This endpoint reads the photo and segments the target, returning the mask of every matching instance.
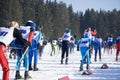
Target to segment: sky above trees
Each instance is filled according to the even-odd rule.
[[[120,10],[120,4],[119,6],[120,0],[57,0],[57,2],[63,1],[63,2],[67,4],[67,6],[72,5],[73,9],[75,12],[80,11],[85,12],[85,10],[89,8],[89,9],[93,8],[94,10],[98,10],[99,12],[100,9],[108,11],[108,10],[112,11],[114,9]],[[55,0],[51,0],[53,1]]]

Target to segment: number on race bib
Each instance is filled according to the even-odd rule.
[[[0,32],[0,36],[4,36],[3,37],[9,32],[2,31],[4,32]]]
[[[26,30],[20,30],[21,33],[24,34],[26,33]]]

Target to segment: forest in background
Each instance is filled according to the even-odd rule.
[[[50,39],[57,39],[62,36],[66,28],[70,28],[72,31],[72,35],[74,35],[74,33],[77,37],[77,39],[83,36],[83,33],[86,28],[91,27],[93,30],[94,26],[97,30],[97,35],[105,39],[111,34],[115,37],[119,34],[120,34],[120,10],[113,9],[112,11],[108,11],[102,10],[96,11],[93,9],[87,9],[84,14],[80,11],[76,12],[73,11],[72,5],[69,5],[67,8],[67,5],[63,2],[58,3],[56,0],[53,1],[49,0],[43,1],[45,0],[0,0],[0,26],[8,26],[10,21],[16,20],[20,25],[25,25],[26,21],[30,20],[34,21],[37,25],[37,27],[43,26],[43,31],[45,35],[46,36]]]

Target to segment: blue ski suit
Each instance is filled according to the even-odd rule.
[[[34,34],[32,41],[32,43],[30,47],[29,48],[29,62],[30,66],[32,63],[32,59],[34,55],[34,64],[37,64],[38,60],[38,55],[39,53],[38,48],[37,48],[39,43],[40,43],[42,35],[42,33],[38,31],[35,31]]]
[[[81,63],[79,64],[83,65],[84,64],[84,60],[86,57],[87,61],[86,61],[89,66],[90,62],[89,51],[89,46],[91,43],[91,39],[87,38],[82,38],[78,40],[77,43],[77,48],[79,48],[82,58]]]
[[[98,37],[96,37],[93,42],[93,44],[95,52],[95,56],[94,61],[97,61],[97,53],[99,50],[99,60],[101,60],[101,50],[103,43],[102,39]]]
[[[20,60],[22,57],[22,56],[24,53],[27,47],[28,46],[24,46],[18,39],[15,39],[15,46],[19,49],[16,49],[17,57],[17,62],[16,66],[17,64],[16,71],[20,71],[20,68],[21,64]],[[19,32],[20,31],[22,35],[25,40],[29,40],[28,39],[29,36],[28,36],[30,32],[34,31],[32,30],[34,29],[29,26],[20,26],[19,28]],[[29,60],[28,51],[27,51],[24,56],[23,61],[24,59],[24,63],[25,71],[28,71],[29,65]]]

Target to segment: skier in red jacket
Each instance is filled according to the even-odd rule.
[[[117,35],[116,41],[115,45],[116,43],[116,61],[118,61],[118,57],[120,50],[120,34],[118,37]]]

